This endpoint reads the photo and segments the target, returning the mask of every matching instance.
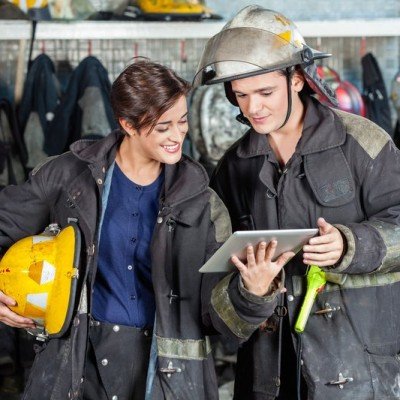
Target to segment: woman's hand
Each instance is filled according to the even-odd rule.
[[[288,252],[284,253],[274,262],[272,262],[277,245],[277,240],[272,240],[267,247],[267,242],[260,242],[255,252],[253,246],[247,246],[247,265],[241,262],[238,257],[234,256],[231,259],[233,263],[239,271],[245,287],[251,293],[258,296],[265,296],[268,292],[271,284],[274,279],[279,273],[285,264],[294,256],[294,252]]]
[[[23,317],[15,313],[9,309],[9,306],[15,306],[16,302],[11,297],[7,296],[2,292],[0,290],[0,321],[9,326],[19,328],[35,328],[36,326],[34,321],[28,318]]]
[[[335,265],[340,259],[344,252],[344,241],[340,232],[337,228],[325,221],[325,218],[319,218],[317,222],[319,229],[320,236],[315,237],[310,239],[307,245],[303,246],[303,262],[308,265],[316,265],[322,267]]]

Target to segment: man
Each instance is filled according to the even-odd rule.
[[[215,36],[208,41],[194,81],[195,85],[224,82],[227,99],[241,109],[237,120],[250,126],[247,133],[227,151],[214,172],[212,186],[228,207],[234,230],[261,229],[295,229],[318,227],[320,235],[310,240],[301,253],[284,266],[286,293],[281,295],[281,303],[239,350],[235,386],[235,399],[317,399],[387,399],[400,398],[400,342],[400,262],[400,154],[387,134],[370,121],[323,105],[310,95],[314,93],[336,102],[329,89],[317,76],[314,61],[330,55],[317,52],[309,48],[293,23],[281,14],[256,6],[249,6],[242,10]],[[326,273],[328,282],[317,298],[303,334],[296,337],[293,328],[305,294],[307,265],[319,265]],[[240,271],[245,267],[240,261],[233,260]]]

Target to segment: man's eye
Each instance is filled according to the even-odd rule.
[[[188,122],[186,118],[185,120],[181,120],[180,119],[179,124],[186,124]]]
[[[274,92],[262,92],[262,95],[265,96],[269,96]]]
[[[238,98],[242,98],[246,96],[245,94],[238,94],[237,92],[236,97]]]
[[[168,128],[164,129],[160,128],[156,128],[156,132],[163,133],[168,131]]]

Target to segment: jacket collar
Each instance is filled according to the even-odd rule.
[[[297,146],[297,151],[302,155],[312,154],[343,145],[346,139],[346,130],[340,118],[328,107],[322,104],[317,100],[310,96],[305,99],[306,111],[304,120],[302,136]]]
[[[296,151],[301,155],[306,155],[326,150],[334,147],[341,146],[346,141],[346,133],[345,128],[339,117],[328,107],[323,105],[317,100],[310,96],[306,96],[304,100],[306,110],[304,120],[302,136],[297,146]],[[239,143],[237,149],[237,155],[241,158],[248,158],[262,155],[266,155],[272,152],[266,135],[257,133],[251,128]]]
[[[202,210],[202,207],[180,207],[180,205],[206,191],[208,187],[209,180],[206,172],[202,166],[192,160],[183,154],[181,161],[175,164],[169,165],[165,165],[165,174],[164,189],[161,200],[161,206],[164,210],[164,214],[171,212],[176,220],[188,225],[192,225]],[[89,164],[91,170],[97,166],[108,168],[115,159],[116,151],[123,137],[122,133],[118,130],[112,132],[105,138],[97,141],[89,140],[81,140],[72,144],[70,148],[74,155],[81,160]]]
[[[115,159],[116,151],[123,138],[123,134],[118,130],[115,130],[101,140],[82,139],[73,143],[70,147],[71,152],[79,159],[89,164],[95,164],[106,161],[106,168],[108,168]]]
[[[165,165],[165,177],[164,192],[161,200],[162,204],[162,213],[167,213],[171,212],[173,219],[179,222],[189,226],[193,225],[203,210],[205,206],[197,206],[185,204],[185,203],[207,191],[209,182],[207,174],[203,167],[183,154],[181,161],[175,164],[169,165]]]

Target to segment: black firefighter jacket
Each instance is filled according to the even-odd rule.
[[[272,311],[277,303],[277,294],[263,298],[253,297],[240,286],[237,278],[228,281],[215,274],[200,274],[198,270],[206,260],[230,234],[230,223],[228,213],[220,200],[208,186],[208,179],[205,171],[199,164],[184,156],[178,164],[165,166],[165,181],[161,196],[159,213],[152,241],[152,272],[156,304],[158,367],[153,388],[153,399],[184,400],[211,400],[219,398],[209,339],[206,334],[215,332],[211,327],[244,340]],[[101,198],[107,169],[115,159],[116,149],[121,138],[118,131],[97,142],[82,140],[75,143],[69,152],[51,158],[34,170],[26,184],[6,187],[0,194],[0,245],[3,250],[21,238],[42,232],[49,223],[57,223],[62,227],[66,226],[70,217],[76,219],[83,234],[82,258],[80,276],[80,290],[71,328],[65,337],[51,339],[44,343],[37,355],[23,398],[25,400],[61,400],[82,398],[84,362],[88,338],[91,288],[96,270],[98,225],[101,205]],[[108,368],[118,368],[118,359],[113,362],[110,355]],[[180,297],[170,302],[171,288]]]
[[[324,106],[312,98],[305,100],[306,110],[303,132],[294,154],[282,171],[265,136],[249,130],[245,136],[230,148],[220,163],[212,180],[212,185],[226,205],[231,215],[233,229],[291,229],[316,227],[317,217],[323,217],[338,228],[346,239],[347,251],[339,264],[327,270],[328,283],[315,302],[303,336],[302,373],[307,384],[309,400],[369,400],[400,399],[400,154],[387,133],[369,120]],[[269,330],[257,330],[239,351],[235,392],[235,400],[274,399],[279,390],[280,382],[279,352],[282,340],[276,318],[269,325]],[[293,329],[305,292],[305,268],[301,256],[293,258],[285,267],[287,292],[286,299],[290,324]],[[296,349],[296,336],[292,333],[293,344]],[[319,310],[326,310],[319,314],[313,314]]]

